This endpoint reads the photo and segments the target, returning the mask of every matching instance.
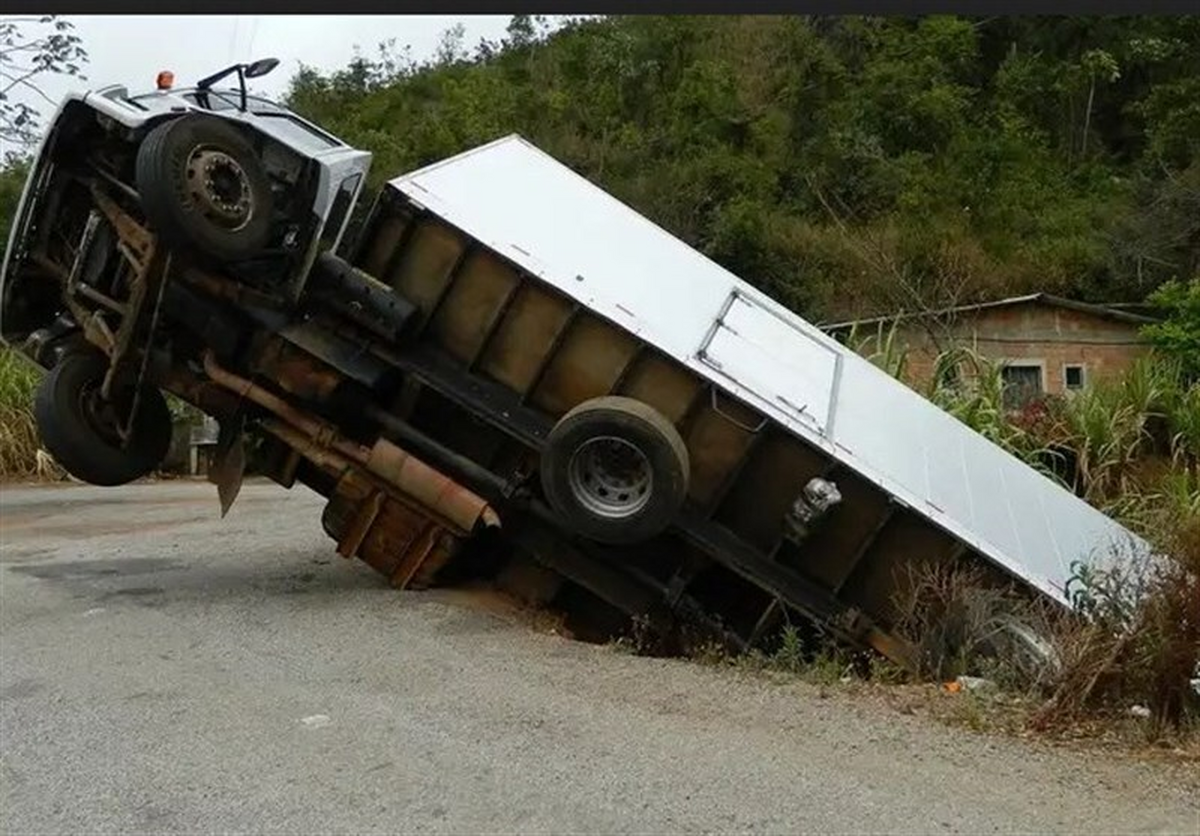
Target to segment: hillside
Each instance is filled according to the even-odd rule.
[[[1040,289],[1096,300],[1137,300],[1170,277],[1190,278],[1200,265],[1200,18],[989,18],[619,17],[572,23],[543,38],[527,18],[515,18],[504,44],[482,43],[468,54],[450,31],[436,60],[419,66],[389,45],[328,76],[305,68],[293,79],[289,100],[303,113],[377,154],[374,173],[379,180],[513,131],[523,134],[726,266],[816,320],[953,303]]]
[[[537,20],[518,15],[502,43],[461,44],[461,32],[448,31],[435,60],[419,63],[387,43],[331,74],[304,69],[291,81],[289,100],[299,111],[376,154],[374,182],[513,131],[527,137],[729,268],[816,321],[915,309],[1044,290],[1096,301],[1139,301],[1167,279],[1197,277],[1200,267],[1200,17],[881,18],[841,17],[613,17],[568,23],[548,36]],[[0,176],[0,232],[5,236],[23,177],[23,165],[10,159]]]

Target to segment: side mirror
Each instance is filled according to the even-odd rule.
[[[246,78],[254,78],[263,76],[274,70],[280,63],[279,59],[275,58],[264,58],[253,62],[245,66],[243,71]]]

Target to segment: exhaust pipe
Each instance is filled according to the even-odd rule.
[[[491,528],[500,526],[499,514],[484,499],[389,441],[381,438],[369,447],[339,436],[335,428],[302,412],[264,388],[221,367],[210,350],[205,353],[203,363],[206,374],[216,383],[271,412],[304,437],[298,438],[283,427],[269,427],[295,447],[302,441],[303,453],[331,461],[329,454],[345,463],[356,464],[388,484],[406,497],[449,521],[462,532],[472,533],[479,527]]]

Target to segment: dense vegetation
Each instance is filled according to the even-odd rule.
[[[297,109],[376,154],[377,181],[513,131],[518,131],[736,272],[817,320],[1048,289],[1093,300],[1140,300],[1167,279],[1195,277],[1200,258],[1200,18],[834,18],[731,17],[617,17],[573,22],[544,37],[528,18],[515,18],[504,44],[481,43],[468,55],[452,30],[433,61],[417,64],[390,44],[330,75],[304,68],[293,80],[289,99]]]
[[[298,110],[376,155],[374,182],[508,133],[518,131],[736,272],[817,321],[1046,290],[1098,301],[1140,301],[1168,279],[1189,280],[1200,270],[1200,17],[863,18],[859,17],[609,17],[565,22],[551,33],[536,19],[518,15],[504,40],[464,47],[461,28],[447,32],[435,57],[420,63],[390,42],[329,74],[304,67],[292,80],[288,99]],[[13,156],[0,174],[0,232],[5,232],[23,171]]]

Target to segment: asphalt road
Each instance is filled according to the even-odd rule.
[[[161,483],[114,489],[44,487],[0,489],[0,832],[7,834],[141,832],[575,832],[1200,833],[1200,777],[1158,764],[970,734],[866,700],[677,661],[641,659],[541,632],[471,596],[444,592],[396,594],[364,566],[339,559],[318,527],[319,498],[267,485],[248,486],[228,518],[220,521],[213,488],[200,483]]]

